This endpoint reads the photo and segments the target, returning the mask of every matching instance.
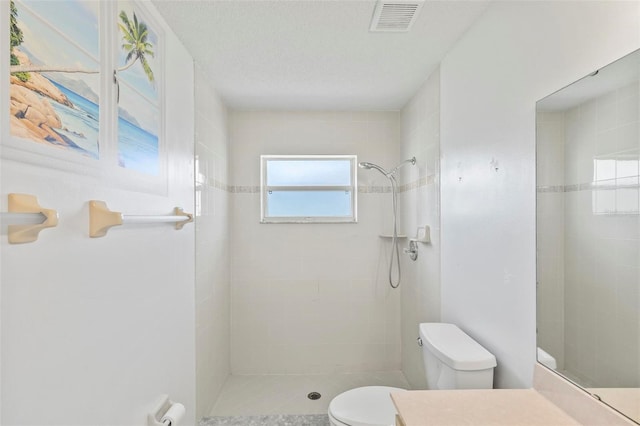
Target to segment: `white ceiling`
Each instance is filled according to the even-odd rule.
[[[212,84],[230,108],[242,110],[400,110],[453,45],[487,7],[489,0],[460,1],[427,0],[409,33],[369,33],[370,21],[376,4],[376,0],[225,0],[194,1],[184,0],[154,0],[154,4],[200,66],[210,78]]]

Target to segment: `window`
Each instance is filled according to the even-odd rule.
[[[621,154],[614,156],[607,156],[593,159],[594,168],[592,187],[592,210],[595,215],[638,215],[640,211],[639,203],[640,195],[638,187],[640,175],[640,161],[637,154]]]
[[[328,155],[286,156],[264,155],[261,158],[261,223],[312,223],[357,222],[357,213],[356,155],[332,156]]]

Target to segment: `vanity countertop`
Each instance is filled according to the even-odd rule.
[[[618,410],[624,413],[629,417],[639,423],[640,423],[640,388],[587,388],[588,391],[598,396],[602,401],[618,408]]]
[[[460,390],[410,391],[390,394],[403,425],[408,426],[461,426],[468,425],[499,426],[510,426],[516,424],[520,426],[564,426],[581,425],[577,421],[540,394],[534,389],[495,389],[491,390]]]

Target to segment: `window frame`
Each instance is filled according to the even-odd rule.
[[[260,211],[260,223],[264,224],[275,223],[296,223],[300,224],[319,223],[357,223],[357,155],[260,155],[260,173],[261,179],[260,192],[261,196]],[[272,190],[283,191],[317,191],[338,190],[351,191],[351,208],[352,214],[348,216],[267,216],[268,206],[267,194]],[[267,162],[274,161],[316,161],[349,160],[350,164],[350,173],[351,185],[295,186],[271,186],[267,185]]]

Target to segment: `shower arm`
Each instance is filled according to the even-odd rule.
[[[415,156],[411,158],[404,161],[398,165],[390,172],[389,171],[389,175],[395,175],[396,172],[402,167],[408,163],[410,163],[413,165],[417,164],[416,163],[416,159]]]

